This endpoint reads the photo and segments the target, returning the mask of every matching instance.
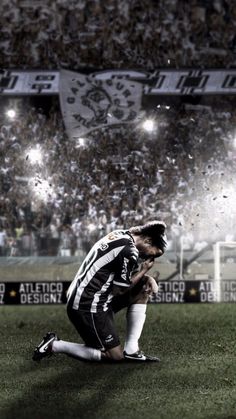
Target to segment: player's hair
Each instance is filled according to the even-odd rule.
[[[166,239],[165,231],[166,227],[166,224],[162,221],[158,221],[154,220],[156,221],[151,221],[145,224],[140,226],[136,226],[132,227],[129,229],[130,233],[137,235],[145,236],[150,238],[152,242],[152,245],[157,247],[163,251],[161,252],[164,252],[167,244]]]

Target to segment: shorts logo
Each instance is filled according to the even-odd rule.
[[[114,339],[112,335],[108,335],[105,339],[105,342],[108,343],[112,341]]]
[[[103,251],[107,250],[109,246],[108,244],[104,243],[102,243],[99,248]]]

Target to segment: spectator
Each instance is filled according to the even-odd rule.
[[[49,234],[48,251],[48,255],[51,256],[56,256],[58,255],[58,251],[60,240],[60,222],[59,217],[53,215],[51,221],[49,225]]]
[[[33,242],[32,233],[25,223],[23,226],[23,231],[21,237],[21,255],[24,256],[30,256],[32,253]]]
[[[0,256],[5,256],[6,252],[6,242],[7,236],[6,231],[2,228],[0,228]]]
[[[71,226],[67,225],[63,225],[65,226],[62,226],[62,229],[60,237],[59,251],[59,255],[63,257],[69,257],[73,255],[74,251],[74,234],[72,229]]]

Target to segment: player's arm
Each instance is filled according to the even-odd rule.
[[[137,270],[132,276],[132,272],[133,272],[137,266],[137,262],[132,256],[129,260],[125,257],[120,265],[121,267],[121,271],[116,273],[113,283],[113,295],[120,295],[125,293],[128,291],[143,278],[147,271],[153,266],[154,260],[149,259],[142,263],[138,272]]]
[[[137,270],[138,266],[137,263],[138,255],[137,251],[134,246],[133,246],[128,243],[122,250],[117,257],[116,260],[115,274],[113,280],[113,295],[119,295],[123,294],[129,290],[132,283],[131,281],[133,272]]]
[[[154,263],[154,259],[152,258],[145,260],[141,265],[140,270],[131,277],[131,285],[133,286],[139,282],[152,267]]]
[[[156,281],[152,276],[148,275],[146,275],[146,272],[153,266],[154,260],[155,259],[147,259],[146,261],[142,263],[140,271],[133,276],[131,280],[132,280],[132,284],[131,288],[133,286],[142,279],[145,284],[143,287],[143,291],[148,294],[157,293],[158,291],[158,285]]]

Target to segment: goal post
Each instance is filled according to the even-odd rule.
[[[235,248],[236,250],[236,242],[234,241],[229,241],[225,242],[217,242],[213,245],[214,253],[214,280],[215,290],[216,302],[221,302],[222,300],[222,279],[230,279],[228,278],[223,278],[222,273],[222,265],[221,261],[222,257],[222,252],[226,249],[231,249]],[[236,276],[236,271],[235,273],[235,278]]]

